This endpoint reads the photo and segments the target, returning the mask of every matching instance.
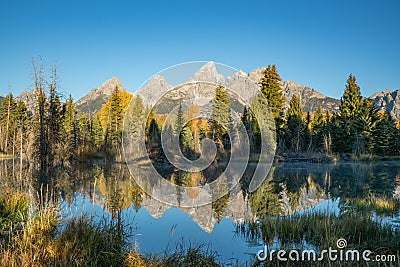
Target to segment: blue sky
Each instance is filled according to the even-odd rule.
[[[368,96],[374,92],[386,89],[393,90],[400,88],[400,21],[398,17],[400,6],[396,1],[250,1],[72,1],[22,1],[0,0],[0,94],[4,95],[11,91],[15,96],[22,91],[33,89],[31,59],[41,56],[46,70],[52,65],[57,65],[60,82],[60,91],[65,95],[71,94],[76,100],[112,76],[117,76],[130,91],[134,91],[148,78],[166,67],[188,61],[213,60],[248,72],[256,68],[270,64],[276,64],[282,78],[312,87],[329,96],[340,98],[348,75],[352,73],[357,77],[363,95]]]

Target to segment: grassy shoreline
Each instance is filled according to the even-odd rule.
[[[127,243],[127,233],[124,232],[122,223],[119,219],[95,223],[93,219],[84,215],[64,221],[60,219],[60,215],[56,204],[49,201],[46,206],[38,207],[31,204],[26,194],[22,193],[12,193],[5,191],[0,196],[0,266],[28,266],[32,267],[41,266],[120,266],[124,267],[143,266],[222,266],[217,261],[217,255],[201,246],[178,246],[176,250],[164,255],[154,255],[146,256],[139,254],[137,250]]]
[[[84,215],[66,220],[61,220],[57,203],[47,202],[46,206],[37,206],[33,204],[25,193],[12,193],[4,189],[0,197],[0,266],[120,266],[124,267],[143,266],[225,266],[219,260],[217,252],[209,250],[207,246],[178,244],[174,250],[157,255],[145,255],[141,254],[127,242],[129,236],[124,231],[123,222],[118,218],[108,221],[94,222],[94,219]],[[374,221],[370,217],[371,209],[381,208],[384,213],[397,210],[400,204],[396,202],[394,207],[374,200],[369,203],[363,201],[347,203],[359,207],[360,211],[350,210],[338,216],[331,214],[307,214],[265,219],[253,224],[238,225],[238,232],[248,239],[256,238],[270,244],[278,236],[283,249],[292,247],[297,244],[302,244],[305,240],[315,245],[318,249],[335,246],[337,239],[344,238],[348,241],[349,248],[358,249],[370,249],[375,253],[389,253],[400,257],[400,229],[394,230],[390,226]],[[262,262],[253,262],[254,266],[304,266],[304,262]],[[312,266],[336,266],[325,261]],[[396,266],[400,262],[398,257],[395,265],[389,266]],[[247,266],[253,266],[249,262]]]

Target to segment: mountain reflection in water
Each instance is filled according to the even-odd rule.
[[[145,190],[139,187],[136,182],[137,177],[132,177],[126,165],[118,164],[107,166],[97,163],[55,168],[48,180],[48,189],[61,198],[61,209],[64,218],[82,214],[93,215],[100,219],[105,217],[111,219],[120,211],[128,231],[132,233],[132,242],[136,244],[140,252],[145,253],[161,252],[181,241],[210,244],[221,256],[224,261],[234,258],[240,262],[249,260],[264,244],[262,240],[250,242],[235,232],[236,226],[248,222],[252,222],[264,217],[276,217],[310,210],[314,207],[339,210],[343,208],[343,203],[350,199],[366,199],[374,197],[382,197],[388,200],[400,196],[400,162],[381,162],[377,163],[348,163],[326,164],[296,163],[279,163],[274,165],[263,184],[253,193],[248,192],[245,172],[244,178],[227,195],[213,200],[208,205],[189,207],[172,207],[149,196],[145,193],[157,189],[157,184],[148,179]],[[33,198],[40,189],[34,174],[27,166],[14,165],[8,160],[1,160],[0,165],[0,174],[1,188],[7,187],[17,190],[26,190]],[[185,173],[172,171],[166,179],[181,179],[188,185],[200,185],[205,178],[202,173]],[[180,202],[179,198],[195,201],[200,196],[197,186],[186,187],[184,192],[171,192],[171,196]],[[400,222],[398,213],[391,218]],[[146,179],[145,173],[141,173],[141,179]]]

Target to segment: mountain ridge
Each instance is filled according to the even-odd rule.
[[[172,85],[171,85],[167,82],[163,76],[159,75],[155,75],[150,79],[146,82],[146,84],[133,94],[136,95],[134,96],[138,95],[142,98],[143,102],[150,105],[154,104],[164,93],[171,89],[172,89]],[[157,88],[159,90],[152,90],[153,88]]]
[[[93,115],[101,109],[102,105],[106,103],[111,96],[113,91],[117,86],[120,91],[125,91],[125,88],[119,79],[115,76],[114,76],[104,82],[98,87],[94,88],[87,94],[75,102],[75,108],[79,111],[86,114]]]
[[[226,78],[219,73],[214,62],[211,61],[206,63],[195,72],[186,82],[205,81],[221,84],[235,91],[240,91],[240,95],[248,100],[253,96],[255,92],[250,90],[248,91],[240,89],[250,87],[248,83],[251,81],[257,85],[260,80],[266,67],[255,69],[247,73],[242,70],[236,72]],[[305,112],[315,112],[320,104],[324,112],[328,110],[332,113],[339,113],[340,99],[326,96],[315,89],[302,85],[290,80],[280,82],[285,99],[283,108],[285,112],[289,106],[290,99],[293,95],[297,95]],[[115,75],[104,82],[99,86],[91,90],[84,96],[74,103],[78,112],[93,115],[107,102],[116,86],[121,90],[127,91],[121,81]],[[143,86],[138,91],[131,93],[134,95],[139,95],[147,105],[154,105],[159,98],[168,91],[174,88],[165,78],[160,75],[155,75]],[[396,120],[400,118],[400,89],[391,91],[387,90],[374,93],[368,98],[372,100],[377,109],[389,112]],[[34,91],[29,92],[23,91],[16,99],[25,103],[29,111],[33,112],[35,104],[36,98]],[[0,102],[5,98],[0,95]]]
[[[375,93],[369,97],[373,102],[376,108],[376,109],[381,110],[387,112],[396,120],[400,119],[400,89],[399,89],[392,91],[388,90],[384,90],[380,92]]]
[[[187,82],[189,83],[199,81],[211,82],[217,84],[221,84],[227,88],[235,92],[249,102],[253,96],[259,92],[256,85],[260,80],[263,75],[264,68],[259,68],[254,70],[249,73],[240,70],[225,78],[220,74],[218,72],[215,63],[211,61],[202,66]],[[282,81],[280,86],[285,97],[284,110],[288,109],[291,97],[295,94],[300,98],[301,104],[305,112],[315,112],[319,104],[324,111],[328,110],[332,113],[335,113],[339,111],[340,100],[328,97],[311,88],[305,86],[299,85],[292,81]],[[169,90],[173,87],[167,83],[164,77],[158,75],[155,76],[139,90],[134,94],[140,96],[145,104],[150,105],[154,105],[157,100]],[[152,79],[161,80],[168,84],[168,86],[158,86]]]
[[[21,101],[25,103],[28,113],[33,114],[35,109],[37,96],[36,98],[36,92],[34,88],[32,91],[25,91],[25,90],[15,98],[16,102],[17,102]]]

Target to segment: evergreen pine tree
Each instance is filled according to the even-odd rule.
[[[357,113],[361,107],[362,105],[362,97],[360,92],[360,88],[357,83],[356,80],[355,76],[354,76],[350,74],[347,81],[344,93],[341,99],[340,109],[341,115],[342,117],[351,118],[349,119],[354,118]]]
[[[100,119],[98,115],[95,115],[92,121],[91,133],[91,137],[94,144],[97,149],[101,148],[101,147],[103,144],[103,131]]]
[[[229,102],[225,89],[221,84],[215,89],[215,96],[212,103],[212,112],[211,116],[209,120],[209,127],[210,136],[214,141],[217,145],[219,151],[222,152],[226,144],[225,144],[224,140],[230,129],[232,120],[231,118]]]
[[[261,93],[255,95],[251,101],[251,107],[249,111],[251,133],[250,135],[252,139],[248,140],[252,143],[249,148],[252,148],[251,152],[257,154],[261,152],[261,149],[265,151],[275,151],[276,147],[276,140],[275,129],[278,131],[278,134],[281,134],[281,129],[277,129],[275,128],[276,122],[272,114],[267,108],[268,105],[265,98]]]
[[[314,149],[318,152],[322,152],[324,149],[324,143],[325,141],[329,136],[325,138],[325,134],[324,130],[325,124],[325,118],[322,109],[320,105],[318,105],[317,109],[314,116],[312,123],[312,130],[311,132],[314,145]]]
[[[295,117],[301,120],[302,120],[303,116],[303,111],[300,103],[300,99],[295,95],[293,95],[289,103],[289,108],[286,114],[286,118]]]
[[[180,102],[178,109],[176,117],[175,126],[175,135],[179,137],[183,128],[185,124],[184,114],[182,109],[182,105]]]
[[[390,115],[391,114],[386,113],[382,118],[375,123],[374,128],[371,135],[370,142],[370,150],[373,154],[381,156],[398,156],[400,151],[400,132],[397,128],[393,120]]]
[[[64,156],[62,152],[63,146],[61,143],[61,132],[62,116],[61,105],[59,97],[56,91],[57,84],[56,83],[56,72],[54,67],[53,72],[53,76],[50,82],[49,87],[49,98],[48,103],[49,101],[48,114],[48,126],[49,148],[49,160],[53,163],[57,163],[59,160],[59,158]]]
[[[193,136],[190,127],[188,127],[187,125],[182,129],[180,137],[181,151],[182,151],[184,156],[190,159],[192,159],[193,154],[194,156],[193,149]]]
[[[321,106],[322,105],[318,105],[316,112],[314,116],[313,122],[313,126],[322,125],[324,122],[324,117],[323,112]]]
[[[183,135],[185,124],[184,111],[183,113],[182,103],[179,103],[178,111],[177,112],[176,117],[174,131],[175,129],[175,138],[179,138],[179,146],[182,153],[185,153],[186,149],[185,145],[189,144],[188,143],[188,140],[184,140]],[[186,134],[185,138],[188,138],[188,134],[186,130]]]
[[[346,126],[346,122],[343,122],[343,118],[339,115],[334,115],[327,124],[326,129],[324,133],[324,138],[330,136],[331,138],[331,146],[332,152],[337,153],[352,153],[353,149],[353,140],[354,136],[350,135],[349,131],[349,127]]]
[[[122,101],[120,96],[118,87],[115,87],[110,99],[110,116],[108,128],[109,130],[109,136],[111,143],[114,148],[118,148],[121,146],[122,128],[123,120],[122,122],[123,116],[123,112]]]
[[[78,150],[76,153],[80,160],[87,160],[88,156],[92,153],[94,152],[93,147],[91,143],[91,120],[89,115],[88,114],[84,115],[80,112],[76,119],[77,137]]]
[[[248,109],[245,105],[241,119],[241,121],[244,127],[248,137],[250,147],[250,151],[251,153],[255,152],[255,149],[253,137],[253,129],[251,119],[251,117]]]
[[[332,115],[329,110],[327,110],[324,115],[324,122],[326,123],[330,121],[332,117]]]
[[[76,154],[77,148],[77,138],[76,115],[76,111],[73,104],[73,100],[71,94],[68,100],[64,105],[63,118],[63,139],[65,146],[64,154],[66,159],[68,159],[72,158]]]
[[[372,131],[377,120],[377,117],[371,100],[362,98],[359,87],[354,76],[350,75],[347,81],[343,95],[341,99],[340,112],[340,120],[336,126],[337,132],[334,132],[333,142],[336,152],[343,153],[353,153],[358,156],[362,153],[366,153],[369,149],[371,140]],[[340,145],[334,143],[339,141]]]
[[[354,152],[358,155],[362,153],[371,152],[371,147],[372,137],[373,131],[379,119],[379,117],[373,105],[372,100],[366,98],[362,100],[362,104],[355,117],[352,123],[352,127],[357,136],[356,141],[354,148]]]
[[[163,150],[167,148],[170,149],[173,141],[174,135],[173,127],[170,125],[165,126],[164,124],[165,129],[163,133],[164,137],[163,136],[165,144],[164,142],[163,145]]]
[[[260,89],[263,95],[267,100],[270,110],[277,121],[282,117],[283,113],[282,108],[283,108],[284,98],[283,94],[281,90],[279,82],[282,81],[278,73],[275,65],[268,65],[263,74],[264,74],[260,81]]]
[[[299,98],[295,94],[290,101],[290,105],[288,110],[286,114],[286,120],[287,122],[284,128],[284,139],[285,145],[289,150],[298,152],[305,148],[307,144],[308,134],[307,126],[303,119],[303,111],[301,107]]]
[[[161,151],[161,137],[158,124],[155,116],[153,112],[153,110],[152,109],[148,118],[148,125],[146,129],[147,135],[146,133],[147,139],[147,150],[149,151],[151,159],[159,156]]]

